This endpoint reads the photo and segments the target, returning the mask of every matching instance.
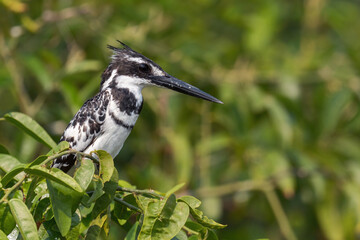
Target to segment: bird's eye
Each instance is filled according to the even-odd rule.
[[[143,63],[138,66],[138,67],[141,72],[145,73],[149,73],[150,71],[151,70],[149,65],[144,63]]]

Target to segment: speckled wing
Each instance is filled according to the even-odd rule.
[[[87,101],[83,105],[71,121],[65,130],[60,140],[69,142],[71,148],[80,151],[85,151],[95,140],[101,133],[103,124],[105,120],[107,108],[111,97],[110,93],[107,91],[102,91],[92,98]],[[52,167],[58,168],[66,172],[74,165],[76,159],[75,155],[65,155],[60,158],[54,160]]]

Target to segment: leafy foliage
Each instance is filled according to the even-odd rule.
[[[359,73],[360,65],[359,38],[360,34],[360,5],[355,0],[253,1],[226,0],[141,1],[93,0],[45,1],[0,0],[0,7],[0,91],[0,117],[9,112],[22,112],[37,120],[53,139],[59,139],[64,129],[81,105],[98,91],[101,73],[108,65],[110,52],[106,48],[106,44],[115,45],[117,38],[152,59],[172,75],[199,87],[223,101],[224,105],[212,104],[163,89],[145,88],[143,92],[145,103],[137,123],[115,163],[120,178],[142,189],[154,189],[164,192],[181,182],[187,183],[177,194],[184,195],[191,193],[202,201],[201,210],[215,220],[228,224],[226,231],[216,231],[220,239],[331,239],[356,239],[360,234],[360,193],[360,147]],[[19,164],[27,164],[47,151],[47,147],[0,119],[0,153],[13,155]],[[116,239],[127,234],[115,225],[110,228],[109,239]],[[103,190],[99,187],[90,198],[99,198]],[[0,222],[10,222],[6,213]],[[188,222],[185,226],[198,226],[201,233],[201,226]],[[3,166],[0,160],[0,171],[10,166]],[[132,226],[131,231],[135,234],[138,227]],[[44,156],[40,156],[37,161],[43,161]],[[100,185],[101,180],[90,185]],[[14,178],[21,179],[20,173]],[[46,188],[45,182],[39,186]]]
[[[107,152],[100,150],[93,152],[97,156],[95,164],[100,163],[97,171],[92,160],[86,158],[83,153],[77,152],[78,159],[81,163],[72,177],[57,169],[49,169],[50,162],[61,155],[67,154],[71,151],[67,142],[61,142],[50,151],[46,157],[41,156],[28,164],[21,164],[12,156],[5,154],[0,154],[0,159],[3,166],[2,171],[6,174],[1,178],[0,203],[1,222],[0,226],[1,234],[20,234],[23,239],[44,239],[62,237],[69,239],[92,239],[105,238],[109,235],[110,225],[117,224],[124,227],[124,231],[128,232],[125,239],[179,239],[175,236],[181,235],[181,239],[187,239],[192,236],[197,236],[197,239],[217,239],[216,235],[205,235],[190,228],[186,235],[183,231],[188,229],[185,225],[190,216],[198,220],[199,224],[208,232],[215,228],[222,228],[226,226],[202,217],[203,213],[195,209],[190,212],[191,204],[181,199],[190,199],[190,195],[177,199],[173,192],[179,189],[178,185],[167,193],[157,193],[153,191],[130,189],[123,188],[122,186],[132,186],[124,180],[118,181],[118,173],[114,166],[113,159]],[[11,118],[20,116],[28,121],[23,121],[20,128],[43,144],[50,146],[41,136],[49,136],[34,120],[23,114],[9,113],[6,118],[10,122],[14,122]],[[191,201],[196,201],[196,207],[200,206],[200,201],[191,196]],[[37,127],[38,131],[30,131],[27,129],[35,129]],[[90,154],[88,157],[93,158]]]

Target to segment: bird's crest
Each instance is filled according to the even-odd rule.
[[[124,48],[119,48],[109,45],[107,45],[107,47],[115,52],[119,53],[120,52],[125,51],[123,50],[128,50],[133,51],[129,46],[119,40],[116,41],[119,42],[123,47]]]
[[[122,48],[115,47],[111,45],[107,45],[107,48],[113,51],[113,55],[111,57],[112,61],[111,64],[116,64],[119,60],[134,57],[141,58],[152,62],[152,61],[141,54],[135,51],[127,45],[124,43],[118,40],[117,40],[122,46]]]

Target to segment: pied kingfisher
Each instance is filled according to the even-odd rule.
[[[89,153],[94,150],[105,150],[114,158],[116,157],[135,124],[143,105],[143,98],[141,92],[144,86],[158,86],[168,88],[189,95],[218,103],[222,103],[221,101],[195,87],[180,80],[168,74],[156,63],[139,53],[133,50],[122,42],[118,41],[122,46],[122,48],[118,48],[108,45],[108,48],[113,51],[110,64],[101,76],[100,92],[90,99],[86,101],[70,122],[59,141],[67,141],[71,148],[82,152]],[[74,166],[76,158],[75,155],[65,155],[54,161],[52,167],[58,168],[67,173]]]

